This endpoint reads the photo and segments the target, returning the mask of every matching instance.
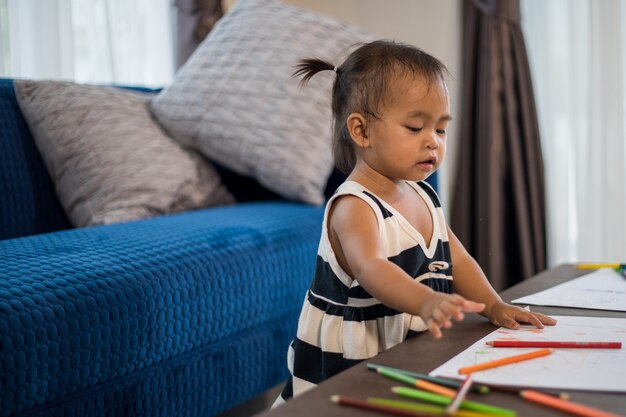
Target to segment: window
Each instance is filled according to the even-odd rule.
[[[618,0],[523,0],[522,5],[523,23],[533,78],[541,133],[545,168],[549,264],[580,261],[622,262],[626,260],[626,128],[626,2]]]
[[[160,87],[172,81],[174,71],[172,16],[172,7],[169,0],[45,0],[0,0],[0,18],[2,22],[2,75],[12,77],[66,79],[84,82],[151,85]]]

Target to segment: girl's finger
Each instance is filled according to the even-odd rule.
[[[456,319],[458,319],[459,314],[461,314],[462,310],[461,306],[456,304],[457,303],[453,303],[445,302],[447,303],[442,303],[440,307],[441,311],[448,317],[452,317]]]
[[[428,326],[429,330],[433,336],[437,339],[438,339],[442,337],[442,333],[438,325],[437,324],[434,319],[429,319],[428,322]]]
[[[464,315],[461,306],[459,306],[451,304],[449,309],[445,312],[449,315],[448,316],[456,320],[457,321],[461,321],[464,319]]]
[[[453,325],[449,318],[449,314],[447,314],[443,311],[442,310],[438,310],[433,313],[433,318],[440,328],[441,327],[445,328],[449,328]]]
[[[479,303],[471,301],[466,300],[461,307],[463,311],[468,312],[479,312],[483,311],[485,307],[485,303]]]
[[[544,327],[543,323],[541,322],[537,316],[531,313],[523,311],[525,312],[519,316],[519,320],[530,324],[540,329],[543,329]]]
[[[500,322],[499,326],[505,327],[509,329],[519,329],[520,326],[518,322],[512,318],[508,317],[505,317],[498,321]]]
[[[464,320],[464,315],[462,311],[460,310],[458,310],[452,317],[457,321],[459,322],[463,320]]]
[[[555,325],[557,322],[558,321],[549,316],[539,313],[533,313],[543,324],[548,325]]]
[[[485,307],[484,303],[479,303],[468,300],[458,294],[452,294],[452,296],[450,299],[452,303],[460,307],[462,311],[471,312],[478,312],[482,311]]]

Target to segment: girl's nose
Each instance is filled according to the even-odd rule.
[[[426,145],[427,149],[431,149],[434,150],[438,148],[439,146],[435,133],[429,133],[427,136],[426,141]]]

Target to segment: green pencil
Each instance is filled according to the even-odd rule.
[[[393,387],[392,391],[397,394],[406,397],[445,406],[449,405],[453,400],[453,399],[443,396],[411,388],[403,387]],[[460,408],[463,409],[492,414],[499,416],[513,417],[517,416],[517,411],[476,402],[465,400],[461,403]]]
[[[383,367],[379,367],[376,371],[380,374],[387,377],[395,380],[401,382],[405,383],[409,385],[414,386],[417,379],[407,375],[401,372],[397,372],[393,370]]]
[[[433,415],[450,416],[445,408],[437,406],[414,402],[415,401],[406,401],[392,400],[384,398],[373,397],[369,397],[365,400],[369,404],[381,405],[390,409],[397,409],[410,412],[421,415]],[[466,410],[459,410],[452,414],[451,415],[453,417],[499,417],[494,414],[478,412]]]
[[[373,397],[369,397],[365,400],[370,403],[378,404],[401,409],[406,410],[414,411],[439,415],[445,415],[446,413],[445,408],[437,406],[413,402],[392,400],[390,399]]]
[[[424,380],[444,386],[456,389],[460,387],[462,381],[432,377],[428,375],[413,372],[400,369],[372,363],[368,363],[366,367],[370,370],[377,371],[378,368],[385,368],[396,372],[401,373],[414,378]],[[481,394],[487,394],[490,392],[490,388],[485,385],[481,385],[473,384],[471,390],[473,392],[477,392]]]

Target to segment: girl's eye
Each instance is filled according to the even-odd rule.
[[[407,126],[407,129],[412,132],[415,132],[416,133],[421,131],[423,129],[420,127],[415,127]]]
[[[446,130],[444,129],[437,129],[437,133],[441,135],[445,135],[446,134]]]

